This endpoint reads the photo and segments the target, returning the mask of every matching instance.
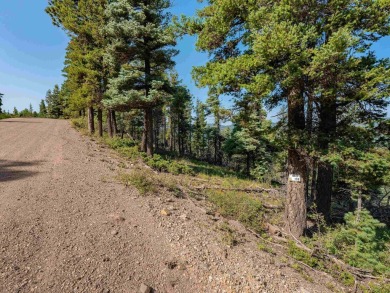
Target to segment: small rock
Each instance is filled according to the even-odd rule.
[[[185,214],[183,214],[178,217],[183,220],[187,220],[190,218]]]
[[[152,293],[152,290],[154,290],[150,287],[144,284],[141,284],[139,292],[142,293]]]
[[[161,212],[161,215],[166,216],[170,216],[171,214],[172,213],[168,210],[166,209],[162,209],[164,210],[161,210],[160,214]]]
[[[171,270],[175,269],[177,266],[177,262],[175,261],[168,261],[170,262],[166,262],[167,267]]]
[[[119,223],[120,222],[124,222],[125,220],[125,218],[117,214],[111,214],[110,216],[114,221]]]
[[[111,233],[111,235],[115,236],[116,235],[119,233],[118,230],[112,230]]]

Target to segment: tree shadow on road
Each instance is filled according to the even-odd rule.
[[[32,124],[43,123],[41,122],[37,122],[33,121],[35,122],[28,121],[12,120],[13,121],[9,120],[0,120],[0,123],[19,123]]]
[[[3,182],[20,180],[29,177],[37,175],[39,172],[37,171],[33,171],[27,170],[24,168],[29,167],[41,165],[42,161],[32,161],[28,162],[18,161],[0,160],[0,183]]]

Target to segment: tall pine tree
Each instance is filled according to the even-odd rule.
[[[109,88],[104,103],[110,109],[117,110],[142,109],[144,113],[144,130],[142,144],[142,149],[150,156],[154,153],[153,116],[153,109],[164,102],[172,94],[167,76],[167,70],[172,68],[174,64],[172,58],[177,52],[172,48],[176,44],[175,38],[169,27],[170,15],[164,11],[170,6],[170,2],[166,0],[119,0],[111,2],[107,9],[106,13],[109,20],[105,28],[109,43],[106,62],[111,70],[112,76],[109,81]]]

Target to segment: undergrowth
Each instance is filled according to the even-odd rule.
[[[264,212],[261,200],[252,195],[246,193],[233,191],[208,190],[207,192],[208,200],[215,205],[218,212],[222,215],[226,217],[236,219],[243,223],[247,227],[252,229],[257,232],[261,232],[263,229],[263,216]]]
[[[304,238],[305,244],[312,248],[317,253],[313,254],[297,246],[294,242],[290,242],[288,248],[288,253],[295,259],[304,263],[312,268],[327,272],[347,286],[352,286],[355,282],[355,278],[352,273],[325,258],[325,254],[334,256],[352,267],[366,270],[366,274],[370,274],[384,278],[388,278],[390,274],[390,231],[388,227],[372,217],[368,211],[363,209],[358,213],[349,213],[345,215],[345,223],[332,228],[328,227],[326,232],[322,234],[318,234],[311,238]],[[364,292],[390,292],[390,291],[377,291],[382,289],[371,284],[366,286]]]
[[[130,172],[132,173],[121,173],[119,176],[119,180],[127,186],[134,186],[138,190],[141,195],[146,195],[151,193],[155,193],[157,190],[155,182],[150,174],[143,172],[135,171]]]
[[[222,222],[218,227],[219,230],[223,233],[222,238],[222,242],[228,246],[231,247],[235,246],[238,244],[238,240],[237,233],[227,222]]]
[[[0,113],[0,120],[2,119],[6,119],[14,117],[13,116],[9,114],[5,113]]]
[[[372,270],[374,274],[390,276],[390,229],[384,224],[373,218],[368,210],[363,210],[358,214],[357,212],[353,213],[349,213],[345,215],[345,225],[339,225],[334,229],[331,230],[326,234],[319,238],[324,244],[329,253],[343,260],[350,265],[356,267],[368,270]]]

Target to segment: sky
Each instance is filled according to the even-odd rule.
[[[4,94],[3,101],[3,110],[12,112],[14,106],[19,110],[28,108],[30,103],[37,111],[40,100],[45,98],[46,92],[56,84],[61,85],[64,79],[62,75],[63,64],[65,57],[65,51],[68,41],[66,34],[59,28],[52,25],[50,17],[44,11],[48,0],[0,0],[0,92]],[[196,37],[188,37],[178,40],[179,55],[175,57],[177,71],[184,84],[189,88],[194,97],[204,101],[207,97],[207,90],[197,88],[191,77],[191,71],[194,66],[205,64],[208,58],[208,54],[195,51]],[[173,0],[173,6],[171,12],[176,15],[194,15],[198,9],[205,5],[195,0]],[[390,57],[390,36],[375,44],[373,48],[379,58]],[[275,110],[270,116],[275,115]],[[223,103],[229,104],[228,100]]]

